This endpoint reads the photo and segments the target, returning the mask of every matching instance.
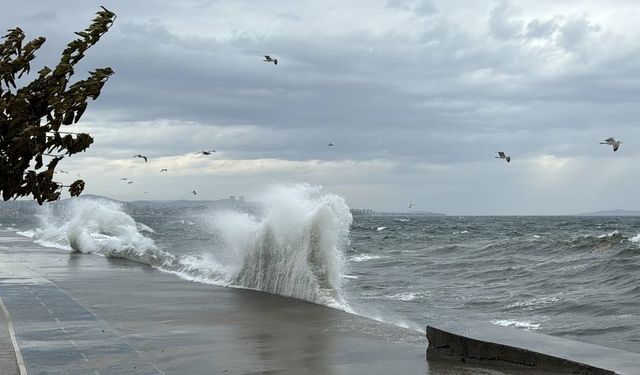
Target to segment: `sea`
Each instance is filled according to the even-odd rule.
[[[308,185],[274,187],[258,197],[254,205],[222,208],[193,204],[129,204],[101,198],[72,198],[30,210],[0,210],[0,230],[9,230],[33,239],[57,255],[60,251],[85,253],[89,256],[119,257],[148,265],[190,281],[224,287],[252,289],[328,306],[421,332],[430,322],[478,321],[587,342],[640,353],[640,217],[536,216],[442,216],[411,214],[353,214],[343,198]]]

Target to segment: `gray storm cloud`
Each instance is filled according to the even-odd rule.
[[[600,2],[481,1],[477,2],[412,0],[303,2],[207,1],[116,1],[104,2],[67,0],[51,3],[32,0],[1,5],[0,23],[4,29],[20,25],[32,38],[43,34],[49,39],[34,65],[51,65],[75,31],[85,27],[100,4],[118,13],[116,25],[90,53],[77,73],[101,66],[112,66],[116,72],[98,101],[91,103],[82,126],[97,137],[89,152],[64,162],[87,178],[87,191],[123,199],[184,199],[183,183],[187,177],[204,198],[256,192],[268,184],[280,182],[310,182],[345,196],[351,206],[390,210],[402,209],[410,198],[422,209],[461,214],[557,214],[637,206],[633,190],[619,185],[640,183],[629,168],[639,161],[637,119],[639,114],[640,32],[631,16],[640,6],[621,0],[604,5]],[[626,141],[616,156],[597,143],[610,135]],[[605,170],[618,176],[616,185],[593,181],[594,171]],[[152,169],[134,163],[130,156],[141,151],[155,160]],[[194,151],[211,147],[220,151],[215,158],[202,160],[190,156]],[[136,175],[139,182],[127,187],[111,180],[122,173]],[[503,150],[514,156],[509,166],[493,161],[493,153]],[[154,174],[163,161],[179,174],[162,176]],[[278,66],[260,62],[263,54],[278,56]],[[162,188],[143,195],[154,186]]]

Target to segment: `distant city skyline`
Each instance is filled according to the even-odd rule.
[[[637,23],[640,3],[630,0],[594,1],[419,0],[283,1],[258,2],[245,0],[128,1],[62,0],[54,2],[28,0],[3,4],[0,22],[3,30],[20,26],[30,39],[43,35],[48,39],[33,63],[30,78],[44,65],[52,66],[66,44],[89,23],[101,4],[118,14],[115,24],[75,71],[78,79],[96,67],[110,66],[116,72],[97,101],[92,101],[82,121],[68,130],[90,132],[96,141],[87,152],[61,161],[60,168],[71,172],[58,178],[66,183],[80,176],[88,183],[85,192],[122,200],[165,199],[213,199],[234,194],[255,197],[274,184],[310,183],[345,198],[350,207],[390,211],[403,211],[412,200],[416,209],[455,215],[553,215],[617,209],[637,209],[640,154],[640,27]],[[615,154],[610,146],[598,144],[611,136],[624,142]],[[511,156],[510,164],[493,157],[501,150]],[[263,62],[264,54],[278,59],[278,65]],[[215,149],[212,155],[195,155],[197,151]],[[148,162],[131,156],[138,154],[148,156]]]

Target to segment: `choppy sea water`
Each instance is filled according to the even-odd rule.
[[[41,209],[34,215],[0,214],[2,227],[36,239],[40,244],[61,249],[130,259],[149,264],[187,279],[216,285],[254,289],[319,303],[421,331],[428,322],[465,319],[481,321],[594,343],[640,353],[640,217],[464,217],[408,215],[352,216],[343,199],[307,186],[274,189],[262,198],[261,211],[218,209],[199,207],[135,207],[102,200],[75,199]]]

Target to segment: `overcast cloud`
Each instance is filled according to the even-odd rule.
[[[351,207],[401,211],[411,199],[418,209],[455,214],[568,214],[612,208],[640,209],[636,191],[640,181],[640,129],[636,124],[640,111],[640,5],[636,0],[584,1],[351,0],[293,1],[232,0],[150,1],[68,0],[48,1],[24,0],[0,4],[0,26],[4,29],[19,26],[31,37],[48,37],[34,65],[52,65],[74,32],[85,28],[101,4],[119,15],[112,30],[90,51],[77,72],[110,65],[116,72],[97,101],[93,102],[77,128],[95,135],[95,142],[88,152],[63,161],[62,168],[78,173],[87,181],[87,192],[122,199],[191,199],[190,192],[198,189],[200,199],[214,199],[232,195],[252,196],[274,183],[305,182],[322,185],[326,191],[344,196]],[[617,153],[597,143],[611,135],[625,142]],[[513,159],[510,165],[493,158],[495,151],[507,151]],[[196,151],[209,148],[219,150],[213,158],[192,155]],[[278,58],[278,66],[259,61],[265,53]],[[149,155],[149,164],[130,157],[138,153]],[[134,184],[122,184],[118,177],[132,177]]]

